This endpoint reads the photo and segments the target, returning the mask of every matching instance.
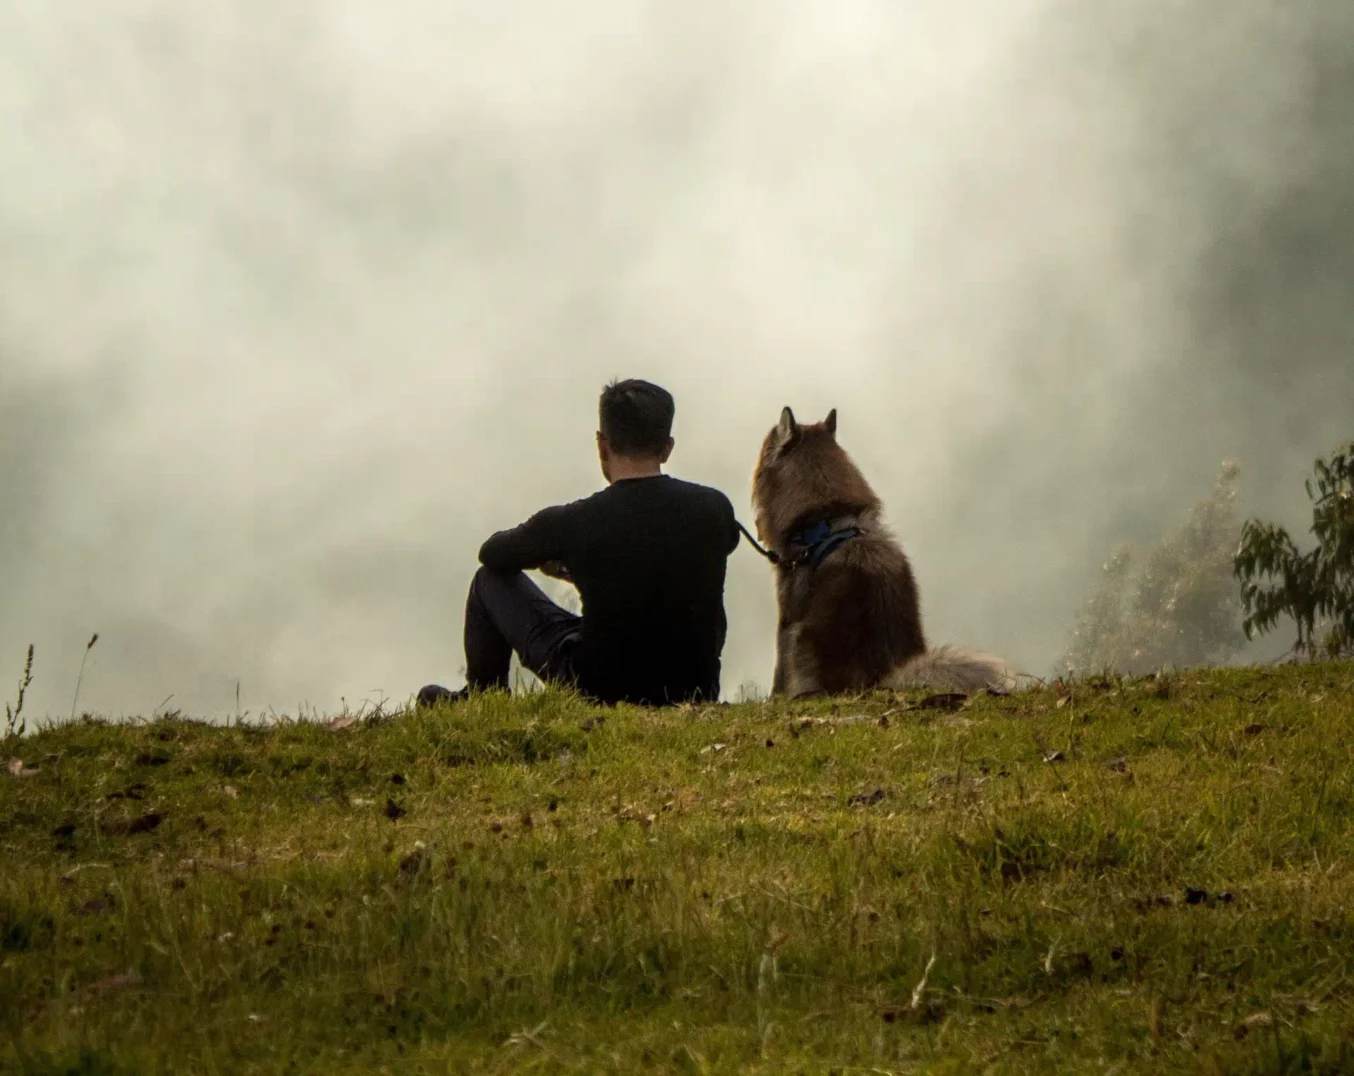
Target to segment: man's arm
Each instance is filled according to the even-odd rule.
[[[567,543],[567,508],[553,507],[542,510],[517,527],[494,534],[482,546],[479,555],[480,563],[496,571],[513,572],[539,568],[548,562],[564,560]]]
[[[737,549],[741,536],[733,506],[726,496],[721,494],[722,506],[722,513],[724,517],[724,525],[727,537],[726,553],[731,556]]]

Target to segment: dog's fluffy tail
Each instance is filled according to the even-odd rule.
[[[881,686],[895,690],[901,690],[920,686],[940,691],[972,694],[989,689],[1002,692],[1014,691],[1020,683],[1019,673],[1002,659],[983,652],[948,645],[926,651],[910,659],[887,676]]]

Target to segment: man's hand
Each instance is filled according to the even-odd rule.
[[[570,583],[574,582],[573,578],[567,567],[560,561],[552,560],[542,563],[538,570],[544,575]]]

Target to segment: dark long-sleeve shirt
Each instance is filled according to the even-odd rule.
[[[727,630],[723,601],[726,560],[738,544],[739,533],[730,501],[717,490],[665,476],[621,480],[585,500],[542,510],[518,527],[493,535],[480,550],[480,562],[494,570],[519,572],[557,560],[565,565],[581,595],[583,606],[582,635],[573,659],[582,690],[602,700],[657,704],[719,697],[720,658]]]

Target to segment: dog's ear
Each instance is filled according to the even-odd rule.
[[[774,442],[777,450],[782,449],[788,445],[799,435],[800,429],[791,409],[787,406],[782,411],[775,433]]]
[[[824,422],[824,426],[829,434],[835,438],[837,427],[837,411],[834,407],[828,414]]]

